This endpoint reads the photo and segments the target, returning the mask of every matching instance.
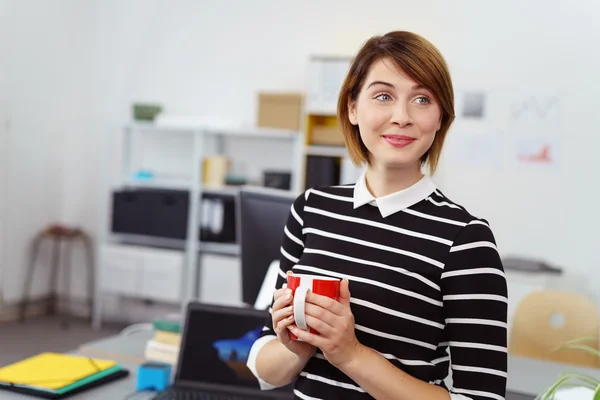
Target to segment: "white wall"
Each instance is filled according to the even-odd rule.
[[[30,242],[36,233],[49,223],[60,220],[63,200],[63,145],[65,137],[73,132],[69,121],[69,102],[72,94],[69,90],[71,57],[64,43],[68,42],[72,31],[68,23],[58,24],[48,23],[71,11],[65,8],[42,2],[29,5],[25,2],[4,1],[0,6],[0,12],[3,24],[1,31],[5,46],[0,46],[5,63],[0,82],[6,96],[3,104],[2,127],[0,131],[3,148],[3,169],[4,181],[1,188],[3,197],[2,274],[3,297],[6,302],[16,302],[21,296]],[[38,296],[47,293],[48,264],[43,264],[47,259],[47,252],[43,251],[32,294]]]
[[[8,128],[9,100],[8,89],[9,85],[8,76],[8,64],[6,56],[0,56],[0,188],[6,188],[5,183],[8,136],[7,134]],[[8,35],[7,8],[9,4],[7,0],[0,0],[0,55],[6,55],[8,51]],[[3,240],[5,215],[4,206],[5,208],[5,199],[0,195],[0,306],[2,305],[3,299],[2,291],[4,250]]]
[[[124,2],[119,0],[38,2],[18,0],[16,25],[23,33],[15,39],[22,66],[14,71],[21,80],[32,77],[18,94],[22,111],[38,109],[42,117],[22,120],[21,131],[42,131],[54,134],[40,148],[64,139],[61,165],[28,167],[31,172],[61,174],[62,199],[60,215],[65,221],[78,223],[95,234],[101,226],[98,211],[107,194],[99,184],[101,176],[110,169],[112,160],[102,159],[103,149],[114,147],[120,124],[129,118],[132,101],[160,101],[168,112],[212,117],[242,124],[255,122],[257,90],[303,90],[307,57],[311,54],[353,54],[369,36],[397,29],[413,30],[429,38],[441,49],[450,64],[456,88],[481,88],[491,92],[501,89],[539,93],[540,89],[556,89],[563,93],[561,134],[564,146],[559,174],[535,174],[504,170],[466,169],[445,160],[437,178],[446,194],[492,222],[502,253],[517,253],[546,258],[574,272],[591,273],[600,260],[595,248],[593,227],[599,225],[599,216],[590,212],[599,193],[593,184],[596,152],[600,139],[591,129],[600,123],[595,107],[600,83],[594,77],[600,66],[600,57],[593,51],[600,36],[600,30],[593,18],[600,10],[596,2],[582,1],[567,4],[559,1],[502,1],[481,3],[475,0],[422,2],[390,0],[369,3],[357,0],[280,2],[273,0],[253,1],[140,0]]]

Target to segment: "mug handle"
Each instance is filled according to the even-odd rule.
[[[311,290],[311,288],[306,286],[299,286],[295,291],[293,304],[295,324],[301,329],[307,331],[309,328],[306,322],[305,308],[306,296]]]

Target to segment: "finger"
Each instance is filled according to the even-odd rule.
[[[279,335],[285,332],[285,328],[286,330],[290,325],[294,323],[294,320],[293,315],[291,316],[280,321],[279,321],[275,327],[275,332]]]
[[[291,295],[291,289],[287,289],[286,287],[281,287],[283,288],[278,289],[274,292],[273,299],[275,300],[283,296],[287,293],[290,293]]]
[[[293,298],[291,294],[291,292],[286,292],[286,293],[275,300],[272,306],[273,310],[278,310],[285,307],[290,304],[291,304]]]
[[[281,320],[288,317],[293,314],[293,308],[292,306],[288,306],[279,310],[273,312],[273,313],[272,317],[275,324],[279,322]]]
[[[282,296],[284,294],[285,290],[285,288],[281,288],[276,290],[275,290],[273,294],[273,299],[275,300]]]
[[[305,304],[305,314],[325,323],[330,326],[334,326],[337,318],[340,318],[335,314],[334,314],[328,310],[321,307],[317,305],[310,303]]]
[[[350,305],[350,301],[351,297],[349,289],[349,282],[347,279],[343,279],[340,285],[339,300],[340,303],[345,306],[349,307]]]
[[[342,304],[335,300],[331,298],[321,295],[313,293],[308,293],[306,297],[306,302],[314,304],[335,314],[339,316],[343,316],[346,312],[346,308]]]
[[[314,317],[307,315],[306,318],[307,325],[315,330],[324,337],[331,337],[335,330],[332,326]]]
[[[295,325],[291,325],[286,328],[290,331],[297,337],[303,341],[312,345],[316,347],[322,347],[325,343],[325,339],[322,337],[309,332],[299,328]]]

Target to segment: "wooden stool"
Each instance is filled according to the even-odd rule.
[[[56,224],[48,227],[39,233],[33,240],[30,255],[30,263],[28,268],[20,311],[20,321],[24,323],[26,313],[30,300],[29,298],[32,284],[34,271],[42,244],[46,240],[50,240],[52,244],[51,279],[51,314],[57,313],[59,299],[57,291],[58,269],[64,256],[64,262],[63,281],[65,289],[68,293],[70,286],[71,275],[71,265],[72,247],[73,243],[80,242],[83,244],[86,255],[87,272],[88,306],[91,319],[93,309],[94,291],[94,274],[92,242],[90,237],[83,231],[77,228],[72,228]],[[63,315],[61,322],[62,328],[68,328],[69,322],[67,316]],[[61,258],[63,247],[65,253]],[[66,299],[70,298],[67,293]],[[64,241],[65,246],[62,245]]]

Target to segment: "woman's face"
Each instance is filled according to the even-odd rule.
[[[354,125],[358,125],[362,141],[370,153],[370,163],[385,168],[419,168],[421,158],[430,147],[441,124],[441,109],[431,93],[412,80],[403,72],[398,70],[392,62],[382,59],[372,65],[356,101],[349,103],[349,120]]]

